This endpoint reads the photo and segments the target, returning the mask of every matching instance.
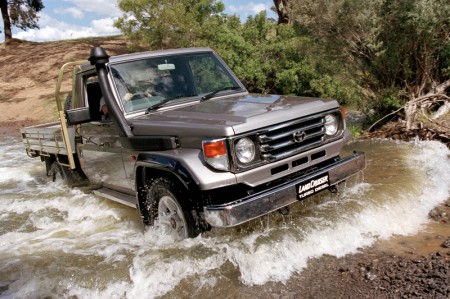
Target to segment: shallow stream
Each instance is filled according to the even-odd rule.
[[[260,288],[262,293],[274,283],[288,281],[294,276],[300,276],[309,259],[327,255],[342,256],[370,245],[379,239],[387,239],[394,235],[407,235],[417,233],[428,220],[428,212],[450,196],[450,167],[449,150],[442,144],[435,142],[398,143],[389,141],[364,141],[351,144],[349,148],[366,152],[367,168],[364,173],[344,183],[336,196],[326,192],[293,205],[289,216],[274,213],[235,228],[227,229],[215,229],[196,238],[175,242],[154,228],[144,229],[136,210],[100,198],[77,188],[72,189],[60,183],[49,182],[45,176],[45,166],[40,160],[27,157],[22,144],[17,138],[0,139],[0,298],[97,298],[212,297],[233,297],[233,292],[243,286]]]

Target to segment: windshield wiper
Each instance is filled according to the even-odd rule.
[[[163,106],[170,101],[172,101],[172,100],[185,97],[184,95],[177,95],[179,96],[171,97],[167,98],[147,108],[145,114],[147,114],[151,111],[155,110]]]
[[[222,91],[229,90],[237,90],[242,88],[239,86],[226,86],[228,87],[221,88],[212,92],[209,93],[203,96],[200,100],[200,102],[202,102],[209,99],[213,97],[218,93]]]

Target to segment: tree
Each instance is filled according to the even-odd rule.
[[[210,0],[120,0],[117,5],[125,14],[115,22],[115,26],[123,32],[135,43],[155,49],[161,49],[178,47],[195,46],[201,38],[203,29],[211,18],[220,17],[220,13],[225,9],[222,1]]]
[[[12,38],[12,34],[11,27],[13,26],[25,30],[28,28],[39,28],[37,22],[39,18],[38,14],[44,7],[42,0],[0,0],[0,8],[4,25],[5,43],[8,43]]]
[[[448,91],[450,84],[450,2],[442,0],[303,0],[293,0],[290,7],[291,15],[302,30],[314,38],[316,46],[320,46],[325,59],[336,59],[340,61],[344,71],[351,73],[360,83],[370,100],[365,103],[368,108],[375,108],[381,117],[392,112],[405,111],[408,129],[412,127],[417,111],[430,109],[434,104],[449,100]]]

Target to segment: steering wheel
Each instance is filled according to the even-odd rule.
[[[146,93],[142,92],[136,92],[138,93],[134,93],[130,99],[130,101],[138,100],[143,98],[147,97]]]

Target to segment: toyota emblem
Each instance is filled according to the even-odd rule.
[[[297,132],[293,133],[293,139],[295,143],[296,141],[296,143],[304,141],[306,137],[306,133],[303,131],[295,131]]]

